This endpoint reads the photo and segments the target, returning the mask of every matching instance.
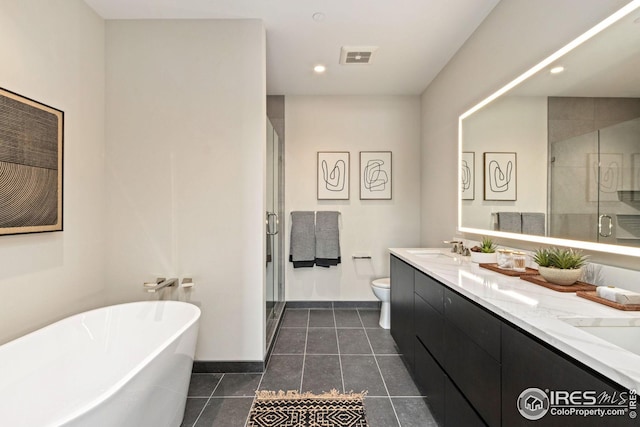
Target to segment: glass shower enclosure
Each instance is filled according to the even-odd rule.
[[[551,236],[571,239],[629,246],[640,246],[640,118],[635,118],[584,134],[550,144],[550,163],[549,228]]]
[[[284,240],[282,235],[284,202],[283,194],[283,148],[279,137],[270,120],[267,118],[266,181],[266,210],[265,217],[266,229],[265,248],[266,270],[265,309],[266,345],[265,352],[269,348],[273,340],[279,320],[283,313],[285,303],[284,286],[284,261],[283,248]]]

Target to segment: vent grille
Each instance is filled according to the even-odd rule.
[[[361,46],[359,47],[342,47],[341,52],[340,60],[340,64],[346,65],[349,64],[370,64],[372,60],[377,47],[371,46]]]

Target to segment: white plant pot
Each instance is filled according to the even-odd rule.
[[[567,286],[573,284],[581,278],[582,274],[582,268],[576,269],[562,269],[546,267],[539,267],[538,270],[540,274],[546,280],[551,283],[559,285]]]
[[[497,263],[497,253],[491,253],[473,252],[474,251],[470,252],[471,257],[471,261],[476,263],[483,264]]]

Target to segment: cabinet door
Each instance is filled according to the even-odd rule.
[[[415,293],[419,295],[437,311],[441,314],[444,314],[444,286],[440,283],[432,278],[421,272],[416,270],[415,273]]]
[[[447,427],[485,427],[485,424],[472,407],[465,399],[463,395],[458,391],[451,381],[447,378],[445,382],[445,422],[443,425]],[[503,424],[504,426],[508,426],[508,424]]]
[[[415,323],[415,331],[416,335],[435,359],[442,365],[444,362],[444,316],[440,314],[429,304],[425,301],[416,292],[414,303],[415,313],[414,317]]]
[[[523,391],[530,388],[537,388],[543,391],[595,391],[599,394],[606,391],[611,397],[626,391],[620,386],[605,381],[585,369],[576,362],[551,350],[531,337],[508,325],[502,323],[502,412],[503,426],[534,426],[538,427],[593,426],[639,426],[640,422],[636,419],[631,419],[628,415],[620,416],[606,416],[602,418],[595,416],[553,416],[550,410],[538,420],[532,421],[525,419],[520,413],[517,407],[518,398]]]
[[[417,382],[426,395],[430,411],[434,419],[440,427],[444,425],[445,409],[445,384],[446,376],[440,367],[425,348],[420,341],[416,338],[415,347],[415,374]]]
[[[501,371],[500,364],[447,319],[445,323],[445,352],[444,367],[448,375],[487,424],[492,427],[501,425]]]
[[[413,366],[414,348],[415,337],[413,316],[414,312],[414,268],[394,256],[391,256],[391,306],[390,310],[391,320],[391,334],[409,365]]]

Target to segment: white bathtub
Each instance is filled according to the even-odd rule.
[[[20,427],[69,426],[86,427],[141,427],[180,426],[183,416],[195,348],[200,310],[192,304],[172,301],[152,301],[125,304],[107,307],[72,316],[10,342],[0,347],[0,426]]]

